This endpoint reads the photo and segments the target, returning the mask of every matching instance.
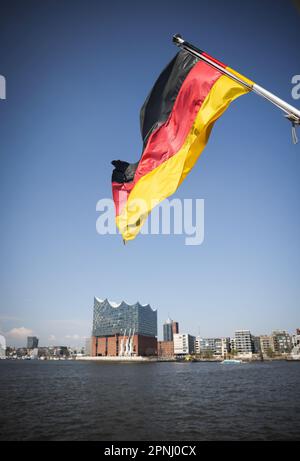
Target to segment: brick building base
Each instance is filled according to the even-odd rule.
[[[120,352],[121,342],[124,338],[124,344],[128,338],[127,336],[115,335],[116,336],[96,337],[92,337],[91,352],[92,357],[101,356],[118,356]],[[157,338],[148,336],[138,335],[134,335],[133,340],[133,354],[137,356],[152,356],[157,355]]]

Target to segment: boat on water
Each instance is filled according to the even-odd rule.
[[[188,354],[185,358],[185,361],[191,362],[195,362],[196,360],[193,356],[189,355]]]
[[[226,359],[224,360],[220,363],[225,364],[240,364],[244,362],[242,360],[234,359]]]

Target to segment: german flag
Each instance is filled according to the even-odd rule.
[[[112,176],[112,185],[113,195],[116,211],[116,223],[125,241],[134,239],[139,232],[149,213],[159,203],[174,193],[194,166],[200,155],[205,147],[214,123],[219,118],[234,99],[250,91],[247,87],[225,75],[219,69],[215,68],[184,50],[181,50],[163,71],[154,85],[143,106],[140,113],[141,132],[143,140],[143,150],[140,160],[133,164],[119,160],[111,162],[115,167]],[[253,82],[203,52],[205,56],[252,86]]]

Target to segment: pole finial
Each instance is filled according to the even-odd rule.
[[[176,46],[181,46],[184,42],[184,40],[180,34],[175,34],[174,36],[173,34],[173,39],[172,39],[174,44],[178,45]]]

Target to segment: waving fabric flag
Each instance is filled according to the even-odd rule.
[[[214,123],[223,113],[232,101],[238,97],[250,91],[247,87],[233,80],[219,70],[193,56],[183,49],[175,57],[163,71],[154,85],[141,110],[140,116],[141,130],[144,146],[140,160],[133,164],[119,160],[111,162],[115,168],[112,175],[112,184],[113,194],[116,210],[116,223],[125,241],[134,239],[139,232],[150,211],[159,203],[174,193],[194,166],[197,160],[205,147]],[[239,74],[206,54],[212,60],[235,75]],[[250,80],[243,76],[243,80],[252,85]]]

